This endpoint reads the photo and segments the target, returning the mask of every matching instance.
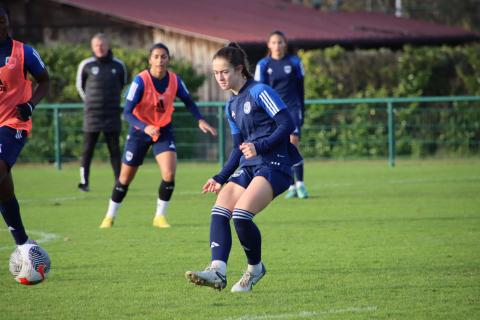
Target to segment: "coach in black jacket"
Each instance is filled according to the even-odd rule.
[[[83,60],[80,64],[77,73],[77,79],[76,83],[77,89],[85,104],[83,128],[84,134],[84,142],[80,173],[81,180],[77,188],[83,191],[89,191],[89,176],[90,166],[94,151],[95,146],[98,140],[100,133],[103,132],[110,154],[110,158],[115,177],[117,180],[120,171],[121,157],[119,145],[119,137],[121,129],[121,121],[120,117],[121,113],[120,102],[121,91],[127,82],[127,71],[124,63],[120,60],[113,57],[108,38],[104,34],[100,33],[94,36],[91,41],[91,46],[93,53],[93,57]]]

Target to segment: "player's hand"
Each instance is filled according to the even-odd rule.
[[[216,129],[209,125],[205,120],[201,119],[200,121],[199,119],[198,125],[201,131],[205,133],[209,133],[214,136],[217,136],[217,132]]]
[[[202,189],[202,193],[204,194],[210,192],[218,193],[220,190],[222,186],[221,184],[217,182],[212,178],[211,178],[207,180]]]
[[[257,154],[254,144],[249,142],[243,142],[239,147],[239,148],[245,157],[245,159],[249,159],[255,157]]]
[[[159,128],[156,127],[152,125],[147,125],[144,130],[145,133],[151,137],[153,141],[157,141],[160,136],[160,132]]]
[[[33,103],[29,102],[25,102],[27,103],[23,103],[16,106],[16,115],[19,120],[23,121],[27,121],[31,119],[32,114],[35,107]]]

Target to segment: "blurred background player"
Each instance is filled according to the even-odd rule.
[[[29,240],[24,228],[21,218],[19,205],[14,192],[14,185],[11,170],[25,144],[32,125],[31,116],[36,104],[46,95],[49,85],[49,75],[37,51],[31,47],[9,37],[8,33],[9,23],[9,18],[4,9],[0,7],[0,210],[7,226],[20,250],[24,244],[34,242]],[[31,74],[38,84],[32,92],[32,83],[28,78],[27,73]]]
[[[123,87],[127,84],[127,71],[124,63],[113,56],[109,40],[104,34],[98,33],[91,40],[91,47],[93,56],[82,61],[78,68],[76,85],[78,92],[85,104],[83,127],[84,138],[80,172],[80,182],[77,187],[83,191],[89,191],[89,184],[90,168],[95,146],[101,133],[103,133],[110,155],[110,159],[116,181],[120,173],[121,157],[119,143],[119,137],[121,130],[121,118],[120,98]]]
[[[280,31],[274,31],[269,36],[267,41],[268,51],[268,56],[260,60],[257,64],[255,72],[255,80],[268,84],[275,89],[287,106],[295,125],[295,129],[290,136],[290,140],[298,149],[304,117],[304,71],[303,66],[299,57],[295,55],[291,55],[287,53],[287,41],[285,35]],[[303,198],[308,198],[308,193],[303,182],[304,170],[303,162],[295,165],[292,169],[296,183],[291,185],[286,193],[285,198],[292,198],[296,197]]]
[[[160,228],[166,228],[170,227],[165,217],[167,208],[174,189],[174,182],[176,167],[176,149],[172,123],[172,116],[174,109],[174,101],[177,96],[183,101],[186,107],[197,119],[199,128],[205,133],[209,133],[216,136],[216,130],[204,120],[181,78],[173,72],[167,70],[170,59],[169,50],[164,44],[157,43],[150,50],[149,60],[150,68],[137,75],[130,86],[126,99],[124,115],[130,126],[125,144],[120,175],[113,189],[111,198],[106,215],[101,224],[100,228],[108,228],[112,226],[117,211],[127,192],[128,187],[134,178],[138,168],[142,164],[148,149],[152,146],[153,152],[161,172],[162,179],[158,192],[157,206],[153,226]]]
[[[236,232],[247,257],[247,269],[239,281],[231,287],[231,292],[248,292],[265,275],[266,270],[261,258],[261,234],[253,220],[254,216],[260,212],[277,196],[286,190],[292,182],[291,166],[303,160],[298,151],[289,141],[289,135],[294,129],[294,124],[285,104],[271,87],[253,80],[248,70],[248,62],[245,52],[234,42],[216,52],[213,59],[213,72],[221,89],[230,91],[234,94],[226,104],[226,116],[230,125],[234,146],[228,160],[219,174],[208,180],[203,187],[203,192],[214,192],[218,193],[215,205],[212,209],[210,229],[211,263],[204,271],[186,271],[186,278],[195,284],[208,286],[221,290],[226,286],[227,262],[232,244],[230,222],[232,216]]]

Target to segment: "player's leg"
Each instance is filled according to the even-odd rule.
[[[94,153],[95,146],[98,140],[99,136],[99,132],[84,132],[84,136],[82,156],[81,162],[80,173],[80,182],[78,185],[79,190],[87,192],[89,189],[89,181],[90,167],[91,163]]]
[[[113,188],[111,197],[109,201],[108,208],[104,218],[101,223],[100,228],[109,228],[113,226],[113,223],[119,209],[127,193],[129,185],[133,180],[135,176],[139,166],[132,166],[122,163],[119,178],[116,182]]]
[[[296,186],[294,181],[289,187],[285,196],[286,199],[295,198],[298,196]],[[297,133],[299,129],[296,125],[294,133],[293,132],[290,136],[290,142],[298,149],[299,142],[299,138]],[[292,175],[295,180],[297,173],[298,169],[295,169],[295,167],[292,167]],[[291,115],[293,115],[292,113],[291,111]]]
[[[108,228],[113,226],[113,222],[120,207],[122,202],[126,195],[130,184],[133,180],[135,176],[139,166],[143,164],[144,158],[151,144],[151,139],[146,139],[147,137],[144,133],[131,130],[127,138],[125,145],[119,177],[114,186],[105,217],[101,223],[100,228]]]
[[[155,217],[153,221],[153,226],[159,228],[169,228],[170,226],[166,219],[167,209],[173,193],[175,184],[175,178],[177,157],[176,152],[175,140],[173,132],[173,127],[170,125],[160,128],[160,137],[152,146],[156,161],[160,169],[162,181],[159,186]]]
[[[295,180],[294,184],[290,186],[285,197],[287,198],[297,197],[303,199],[308,197],[308,193],[305,187],[304,182],[304,166],[302,162],[292,167],[292,173]],[[303,124],[303,114],[301,110],[297,108],[293,108],[290,113],[294,122],[295,128],[294,132],[290,136],[290,141],[298,150],[300,153],[300,146],[301,128]]]
[[[107,144],[110,156],[110,160],[111,164],[114,174],[115,180],[118,180],[120,174],[121,162],[121,156],[119,140],[119,132],[104,132],[105,139]]]
[[[14,185],[11,170],[26,142],[26,132],[6,127],[0,127],[0,208],[3,218],[16,242],[17,246],[23,244],[28,240],[21,218],[19,205],[14,192]]]
[[[12,177],[9,166],[5,161],[0,159],[0,208],[3,218],[17,245],[22,245],[29,239],[25,231],[23,223],[21,218],[19,204],[14,193],[14,186]]]
[[[261,245],[262,241],[260,231],[257,226],[253,221],[254,216],[260,212],[277,196],[287,189],[292,180],[289,175],[279,171],[273,170],[267,167],[263,167],[256,172],[255,176],[245,191],[236,203],[233,213],[233,219],[236,232],[247,257],[248,264],[247,269],[241,278],[231,289],[232,292],[242,292],[251,291],[253,286],[265,275],[266,271],[265,267],[261,259]]]
[[[158,190],[158,194],[156,210],[155,216],[153,222],[153,226],[160,228],[169,228],[170,226],[166,219],[167,209],[173,193],[175,184],[176,160],[176,152],[172,151],[166,151],[156,155],[155,158],[160,169],[162,181],[161,182]]]
[[[245,189],[244,187],[234,182],[228,182],[221,190],[218,195],[217,200],[211,211],[210,236],[211,262],[205,270],[201,271],[187,271],[186,276],[188,280],[198,285],[203,285],[212,287],[221,290],[226,286],[227,282],[226,276],[227,268],[227,263],[231,248],[232,240],[230,224],[230,220],[232,216],[232,211],[236,202],[241,196]]]

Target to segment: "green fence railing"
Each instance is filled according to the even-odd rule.
[[[452,126],[462,127],[463,132],[473,132],[469,137],[464,137],[463,133],[454,141],[447,141],[443,143],[471,143],[472,138],[476,147],[479,145],[480,125],[480,115],[478,105],[480,101],[480,96],[443,96],[445,97],[369,98],[327,99],[314,99],[306,100],[307,116],[301,143],[308,149],[309,143],[318,148],[316,139],[322,139],[323,147],[328,144],[332,146],[342,144],[354,144],[363,139],[362,143],[371,144],[369,154],[387,155],[389,165],[394,168],[397,149],[397,138],[402,138],[410,118],[417,117],[416,126],[423,126],[424,132],[446,130]],[[41,104],[37,107],[35,118],[40,109],[51,113],[52,120],[48,114],[42,121],[45,128],[53,131],[33,135],[35,145],[48,146],[49,142],[44,140],[52,139],[54,154],[53,161],[59,170],[64,160],[62,154],[65,150],[81,143],[81,112],[84,104],[78,103],[62,103],[60,104]],[[225,102],[199,102],[198,104],[208,121],[215,125],[219,133],[218,140],[201,141],[207,137],[191,133],[197,131],[191,123],[182,127],[182,122],[175,122],[175,132],[180,134],[184,131],[185,139],[196,138],[193,142],[187,142],[177,141],[177,145],[190,148],[194,145],[198,145],[200,152],[205,149],[216,149],[207,156],[207,160],[213,157],[222,165],[224,161],[226,147],[230,140],[226,138],[224,111]],[[450,104],[448,103],[460,104],[471,107],[473,120],[467,117],[469,123],[466,128],[461,120],[446,127],[441,122],[451,118],[459,117],[466,107],[462,107],[458,110],[449,110],[447,115],[438,116],[444,109],[437,107],[429,108],[421,107],[426,104]],[[341,132],[352,128],[356,130],[373,131],[364,133],[363,138],[349,137]],[[358,116],[368,109],[371,115],[372,121],[367,124],[365,115]],[[437,143],[438,137],[430,138],[436,141],[428,141],[423,137],[423,143]],[[185,111],[181,102],[174,105],[181,111]],[[408,129],[413,132],[418,129],[412,124]],[[185,119],[194,119],[189,115],[184,113]],[[401,113],[401,124],[398,119],[397,113]],[[37,119],[34,119],[34,131],[37,125]],[[191,152],[185,152],[187,156],[193,157]],[[421,106],[413,112],[413,106]],[[408,106],[407,114],[402,111]],[[74,117],[76,122],[69,121]],[[343,152],[349,152],[347,147]],[[326,139],[322,132],[326,132]],[[317,137],[321,132],[321,138]]]
[[[403,97],[371,98],[359,98],[337,99],[312,99],[304,101],[306,105],[367,105],[376,104],[385,105],[387,112],[388,150],[388,162],[391,167],[395,166],[396,149],[395,138],[395,106],[400,104],[415,103],[429,103],[452,102],[476,102],[480,101],[480,96],[434,96],[430,97]]]

